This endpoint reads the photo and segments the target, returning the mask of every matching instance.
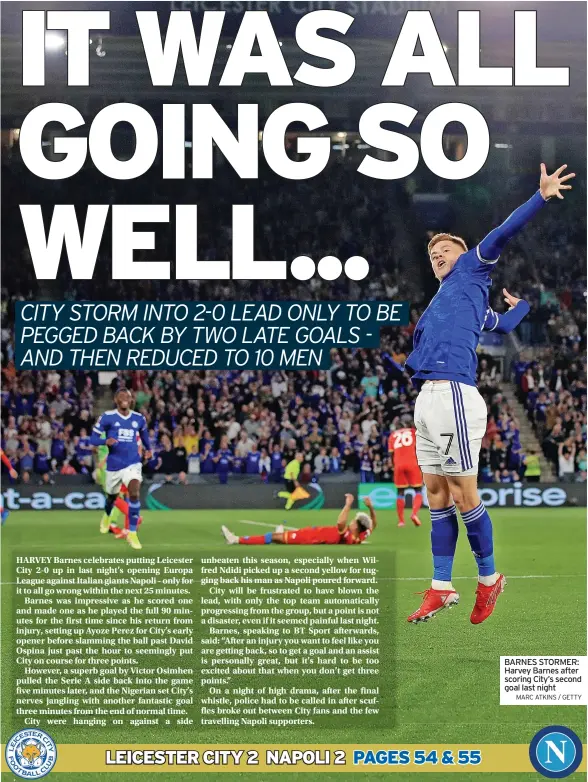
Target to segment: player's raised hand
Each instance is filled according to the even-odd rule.
[[[511,309],[517,306],[521,299],[514,296],[508,292],[506,288],[503,288],[502,292],[503,292],[505,302],[508,304]]]
[[[549,198],[556,197],[563,200],[565,198],[560,191],[572,189],[572,186],[568,184],[562,184],[575,177],[574,172],[562,176],[562,174],[567,167],[566,163],[560,167],[552,174],[548,176],[545,164],[542,162],[540,167],[541,171],[539,189],[544,200],[548,200]]]
[[[373,507],[373,503],[370,497],[364,497],[363,500],[366,507],[371,509]]]
[[[353,495],[349,493],[345,493],[345,504],[350,507],[353,503],[354,499]]]

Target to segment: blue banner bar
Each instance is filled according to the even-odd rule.
[[[380,343],[380,328],[406,326],[409,321],[409,302],[370,302],[89,302],[19,302],[16,306],[16,334],[15,357],[17,369],[43,368],[100,370],[141,369],[154,370],[227,369],[325,369],[331,365],[331,350],[339,348],[378,348]]]

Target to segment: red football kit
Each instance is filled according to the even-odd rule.
[[[341,533],[336,526],[327,526],[325,527],[308,527],[297,530],[284,532],[284,543],[289,544],[311,545],[318,544],[359,544],[363,542],[369,534],[368,530],[363,531],[355,537],[348,528]]]
[[[393,453],[394,467],[394,482],[397,488],[419,487],[423,484],[422,474],[417,462],[416,449],[416,428],[404,428],[391,432],[388,443],[388,450]]]
[[[9,471],[14,470],[13,466],[8,458],[5,454],[1,448],[0,451],[0,457],[2,461],[2,462],[7,469]]]

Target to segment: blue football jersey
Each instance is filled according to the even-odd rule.
[[[143,444],[145,450],[150,450],[150,442],[146,418],[141,414],[131,410],[126,416],[122,415],[115,409],[104,413],[93,428],[91,441],[93,445],[104,444],[102,438],[104,434],[107,439],[113,438],[117,441],[109,450],[106,465],[107,471],[118,471],[141,462],[139,450],[139,439]]]
[[[483,327],[483,330],[488,331],[494,331],[498,326],[500,321],[500,317],[498,313],[494,311],[491,307],[488,307],[486,311]]]
[[[495,262],[483,261],[477,247],[462,254],[449,274],[442,280],[438,291],[418,321],[414,334],[414,348],[406,363],[413,374],[413,382],[419,387],[427,379],[447,379],[475,386],[477,363],[476,351],[488,308],[489,289],[491,284],[490,273]]]
[[[219,449],[216,454],[219,458],[217,464],[217,471],[222,472],[227,472],[230,470],[232,462],[232,451],[229,449]]]
[[[491,271],[508,241],[520,231],[528,221],[544,207],[546,202],[538,190],[529,200],[515,210],[501,225],[494,229],[473,249],[462,253],[452,269],[441,282],[439,289],[417,324],[414,334],[414,348],[405,365],[413,376],[413,381],[418,388],[428,379],[451,380],[475,386],[477,363],[476,351],[487,314]],[[509,313],[505,313],[500,319],[522,319],[525,313],[519,308],[522,302]],[[488,324],[496,327],[497,322]]]

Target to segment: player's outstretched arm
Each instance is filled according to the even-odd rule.
[[[514,237],[537,213],[549,199],[556,197],[560,199],[564,198],[561,191],[571,189],[571,185],[564,183],[576,176],[572,173],[562,175],[567,165],[560,166],[551,176],[547,174],[545,164],[542,163],[539,190],[526,202],[515,210],[503,223],[488,234],[480,243],[477,249],[478,255],[482,261],[491,262],[497,261],[502,251],[510,239]]]
[[[503,334],[509,333],[515,329],[528,313],[530,309],[529,303],[524,300],[514,297],[505,289],[503,289],[505,300],[511,307],[507,312],[501,314],[496,312],[490,308],[488,308],[483,326],[483,330]]]
[[[342,510],[339,515],[337,522],[337,527],[341,533],[347,527],[349,512],[352,506],[354,498],[352,494],[345,494],[345,504]]]
[[[377,526],[376,514],[371,498],[368,497],[364,499],[364,503],[368,509],[372,523],[372,532]]]

